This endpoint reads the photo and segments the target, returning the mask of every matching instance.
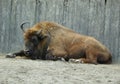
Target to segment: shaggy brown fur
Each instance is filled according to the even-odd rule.
[[[74,62],[91,63],[97,64],[98,63],[103,63],[108,64],[112,62],[112,58],[110,53],[108,49],[102,44],[94,38],[89,36],[81,35],[70,29],[56,23],[50,22],[41,22],[35,25],[31,28],[27,30],[24,34],[24,36],[25,44],[26,44],[30,41],[31,37],[33,37],[37,32],[37,37],[38,35],[40,39],[38,45],[33,49],[37,50],[37,58],[42,58],[40,57],[47,59],[52,59],[54,60],[56,58],[64,58],[66,60],[73,59],[74,61]],[[36,55],[35,53],[34,56]]]

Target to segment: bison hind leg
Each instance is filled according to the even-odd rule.
[[[97,65],[98,64],[96,60],[94,60],[83,58],[79,58],[81,59],[71,59],[68,61],[75,63],[80,63],[84,64],[85,63],[89,63]]]
[[[78,63],[86,63],[84,62],[85,58],[81,58],[79,59],[69,59],[69,62]],[[84,59],[84,60],[83,61],[83,59]]]
[[[85,63],[80,59],[69,59],[69,62],[78,63]]]

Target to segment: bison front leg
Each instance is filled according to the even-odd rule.
[[[46,60],[53,60],[54,61],[61,60],[61,57],[59,57],[53,56],[51,52],[50,52],[46,54]]]
[[[39,54],[38,59],[46,60],[46,55],[50,52],[47,51],[50,41],[50,36],[49,35],[46,35],[42,36],[42,39],[39,45],[38,46]]]
[[[15,58],[17,56],[25,56],[25,54],[24,50],[21,50],[21,51],[14,53],[10,53],[6,55],[6,58]]]

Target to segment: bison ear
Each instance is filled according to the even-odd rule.
[[[36,32],[36,35],[41,35],[42,30],[40,30]]]
[[[42,30],[40,30],[36,32],[36,34],[39,39],[43,39],[47,37],[49,35],[43,34]]]
[[[39,39],[43,39],[44,37],[42,34],[42,30],[40,30],[36,32],[36,34]]]

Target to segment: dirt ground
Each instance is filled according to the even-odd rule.
[[[120,84],[120,66],[119,64],[103,65],[85,64],[75,63],[60,61],[48,61],[38,60],[34,60],[19,58],[5,58],[5,56],[0,56],[0,84]]]

